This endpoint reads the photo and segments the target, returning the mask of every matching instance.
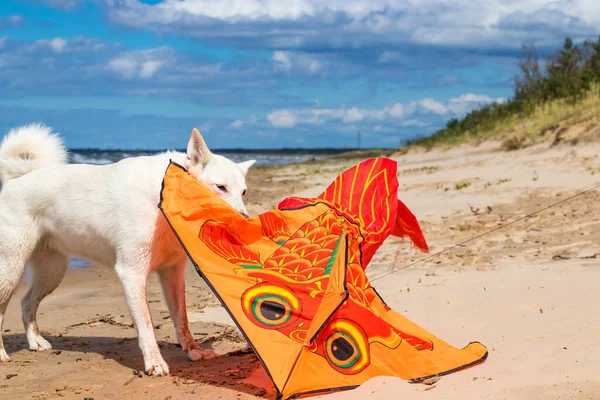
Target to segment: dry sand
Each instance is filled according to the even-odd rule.
[[[396,239],[391,239],[379,250],[367,272],[381,296],[392,307],[457,348],[477,339],[489,348],[489,358],[484,364],[443,378],[432,386],[414,385],[389,377],[377,378],[352,391],[316,397],[328,400],[346,399],[600,399],[600,194],[595,190],[423,262],[404,267],[425,256]],[[110,267],[71,268],[64,282],[40,307],[39,324],[53,346],[52,352],[29,353],[20,320],[19,301],[28,285],[23,281],[9,307],[4,327],[5,343],[13,361],[0,365],[0,399],[229,399],[272,398],[273,390],[257,360],[213,296],[191,267],[187,272],[187,299],[192,333],[203,347],[211,347],[224,356],[214,361],[189,362],[176,343],[175,334],[155,276],[148,283],[150,305],[164,357],[171,367],[171,377],[153,378],[138,373],[144,367],[118,281]],[[511,153],[498,152],[496,142],[479,146],[398,156],[400,189],[399,196],[419,218],[433,254],[596,185],[600,176],[600,146],[540,145]],[[250,176],[249,211],[254,214],[271,208],[287,195],[317,196],[336,175],[359,160],[316,163],[254,170]],[[394,270],[398,271],[384,279],[376,279]]]

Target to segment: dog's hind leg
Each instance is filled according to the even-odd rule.
[[[117,261],[115,268],[123,286],[126,302],[137,330],[139,345],[143,355],[146,373],[150,375],[160,376],[169,374],[169,369],[160,352],[155,335],[151,316],[146,296],[146,284],[148,273],[148,267],[149,263],[145,257],[141,255],[138,256],[130,255],[126,261],[122,260]]]
[[[64,277],[69,265],[69,256],[48,248],[41,242],[30,258],[30,264],[32,275],[30,288],[22,300],[22,318],[30,350],[35,351],[43,351],[51,349],[51,344],[41,336],[37,323],[37,314],[38,308],[42,300],[56,289]]]
[[[217,357],[217,353],[209,349],[201,349],[189,331],[186,307],[185,294],[185,279],[184,277],[186,264],[186,260],[173,267],[158,270],[160,280],[165,297],[175,329],[178,340],[181,345],[183,350],[191,360],[196,361],[202,359],[209,359]]]
[[[9,361],[10,359],[5,349],[2,337],[2,334],[0,333],[0,361],[4,362],[5,361]],[[0,332],[3,332],[2,331],[2,327],[5,313],[8,303],[8,299],[7,301],[1,304],[0,305]],[[2,301],[2,299],[0,296],[0,301]]]
[[[9,302],[26,269],[27,261],[36,244],[36,238],[26,232],[33,232],[26,227],[8,223],[0,214],[0,361],[8,361],[9,359],[2,338],[2,327],[4,320],[4,316]]]
[[[9,361],[10,359],[5,349],[2,337],[4,317],[9,302],[25,270],[26,264],[24,259],[22,262],[15,262],[9,257],[5,257],[4,252],[0,251],[0,361]]]

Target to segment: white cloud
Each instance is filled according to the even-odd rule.
[[[315,75],[322,71],[323,66],[321,61],[319,61],[315,55],[284,51],[274,51],[272,58],[275,68],[282,70],[287,73],[291,72],[293,69],[310,75]]]
[[[34,50],[34,49],[43,47],[47,48],[51,50],[57,54],[63,53],[66,49],[68,41],[64,39],[59,37],[48,40],[39,40],[35,41],[33,45],[30,48],[30,50]]]
[[[311,15],[315,12],[309,1],[303,0],[287,0],[283,2],[276,0],[267,1],[249,0],[222,0],[218,1],[204,0],[198,0],[176,1],[168,0],[160,6],[164,11],[171,10],[188,13],[194,15],[200,15],[221,20],[234,20],[249,19],[253,20],[266,18],[275,20],[286,19],[296,19],[306,15]]]
[[[448,104],[448,109],[456,114],[463,114],[476,107],[480,105],[486,104],[495,101],[499,103],[504,101],[503,97],[495,100],[490,97],[486,95],[478,95],[471,93],[467,93],[469,94],[464,94],[456,98],[450,100]]]
[[[137,78],[148,79],[153,77],[166,63],[161,59],[167,60],[172,56],[170,48],[157,48],[148,50],[125,52],[110,60],[107,65],[107,68],[122,78],[127,80]]]
[[[288,52],[282,51],[275,51],[273,54],[272,58],[276,65],[285,71],[288,72],[290,71],[292,67],[292,63]]]
[[[61,38],[55,38],[51,40],[48,43],[50,47],[55,53],[61,53],[65,48],[67,44],[67,41]]]
[[[468,93],[444,102],[428,98],[410,102],[406,104],[398,103],[378,109],[365,109],[354,107],[348,108],[344,106],[336,109],[326,108],[320,108],[293,110],[277,110],[267,115],[267,119],[274,127],[292,127],[298,124],[320,125],[332,121],[340,121],[345,124],[353,124],[358,122],[394,120],[397,125],[408,127],[413,126],[425,126],[429,124],[418,119],[409,117],[429,115],[449,117],[454,116],[460,116],[472,109],[494,101],[503,102],[502,98],[495,100],[488,96]]]
[[[322,67],[320,62],[316,59],[310,59],[305,66],[306,69],[310,75],[314,75],[320,72]]]
[[[403,55],[398,52],[390,51],[386,51],[382,52],[377,60],[377,62],[382,64],[391,63],[397,63],[403,61],[407,61]]]
[[[5,17],[1,16],[0,17],[0,29],[9,28],[14,28],[23,27],[28,24],[27,23],[27,19],[26,21],[21,15],[16,14],[14,15],[10,15]]]
[[[262,138],[269,139],[277,139],[278,135],[278,133],[273,131],[267,131],[269,132],[262,131],[258,131],[257,133],[256,131],[256,135]]]
[[[237,129],[242,127],[244,123],[244,121],[242,120],[234,120],[230,125],[231,128]]]
[[[17,25],[15,26],[21,25],[25,23],[25,19],[20,15],[16,14],[18,15],[13,15],[6,17],[7,22],[8,22],[13,25]]]
[[[400,126],[405,127],[424,127],[428,125],[426,122],[415,119],[408,119],[410,120],[406,120],[399,123]]]
[[[365,117],[365,112],[355,107],[353,107],[345,112],[345,113],[342,119],[344,123],[348,123],[362,121]]]
[[[123,44],[105,42],[84,37],[67,38],[53,41],[51,37],[46,40],[27,41],[11,38],[4,39],[0,59],[4,79],[0,79],[0,90],[5,96],[8,92],[26,94],[78,94],[82,92],[91,96],[97,94],[121,94],[190,101],[208,105],[217,110],[224,106],[236,103],[252,104],[249,112],[265,111],[263,104],[279,96],[288,77],[274,72],[273,62],[268,59],[250,57],[241,61],[212,61],[195,52],[180,51],[167,46],[138,50],[127,50]],[[51,69],[62,72],[55,74],[46,74]]]
[[[417,104],[422,107],[425,111],[431,112],[439,115],[443,115],[448,113],[448,108],[444,105],[433,99],[427,98],[426,99],[420,100]]]
[[[37,0],[37,1],[45,4],[52,7],[59,8],[65,10],[73,8],[77,6],[81,1],[82,0]]]
[[[138,63],[132,59],[124,58],[118,58],[110,61],[108,65],[108,68],[122,77],[126,79],[130,79],[134,77],[138,68]]]
[[[256,114],[252,114],[247,120],[243,120],[239,119],[234,121],[230,123],[229,127],[234,129],[238,129],[244,126],[245,125],[252,125],[256,124],[257,120]]]
[[[41,50],[49,50],[56,54],[71,53],[98,52],[108,49],[106,42],[99,40],[82,36],[81,36],[68,39],[65,39],[58,37],[47,40],[43,39],[34,41],[31,45],[26,46],[25,49],[30,52]]]
[[[22,16],[17,14],[18,15],[14,15],[7,17],[8,21],[14,24],[20,24],[24,22],[25,21],[23,17]]]
[[[453,101],[462,102],[460,101],[473,102],[491,102],[492,98],[486,95],[477,95],[472,93],[468,93],[451,100]]]
[[[394,132],[394,129],[380,125],[375,125],[377,126],[373,127],[373,131],[377,133],[381,133]]]
[[[277,110],[267,115],[267,119],[274,127],[281,128],[290,128],[295,126],[297,122],[295,113],[291,111],[287,110]]]
[[[400,118],[404,116],[406,111],[405,112],[405,108],[401,103],[397,103],[395,104],[389,108],[389,113],[390,117],[395,118]]]
[[[148,61],[141,63],[140,77],[144,78],[150,78],[160,69],[162,65],[162,61],[150,60],[152,61]]]
[[[109,18],[120,24],[147,29],[177,32],[206,39],[220,37],[238,45],[242,41],[275,49],[307,48],[328,45],[334,48],[352,48],[371,47],[375,44],[388,49],[378,58],[381,63],[401,60],[405,57],[393,50],[394,45],[405,43],[435,45],[498,48],[518,48],[524,39],[534,39],[553,44],[557,37],[570,33],[594,36],[600,32],[600,4],[595,0],[531,0],[526,2],[511,0],[416,0],[412,1],[382,0],[222,0],[166,0],[152,6],[137,0],[104,0],[108,2]]]

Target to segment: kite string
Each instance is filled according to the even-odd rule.
[[[537,214],[568,201],[597,189],[600,188],[600,184],[557,202],[538,210],[516,219],[506,224],[500,225],[495,228],[454,245],[450,247],[401,267],[396,270],[392,270],[392,272],[387,273],[371,280],[373,282],[393,274],[414,265],[435,257],[441,254],[462,246],[465,244],[487,235]]]

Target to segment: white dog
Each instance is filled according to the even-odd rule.
[[[31,286],[22,301],[22,317],[30,350],[46,351],[52,347],[41,335],[35,319],[40,302],[58,286],[66,272],[72,255],[103,265],[114,266],[123,287],[127,304],[137,330],[139,345],[143,354],[146,373],[154,375],[167,375],[169,369],[158,348],[146,297],[146,281],[149,273],[157,270],[179,343],[190,359],[195,360],[216,357],[214,351],[200,348],[189,331],[185,303],[184,272],[188,259],[158,207],[162,179],[171,159],[186,168],[190,174],[207,186],[239,212],[247,216],[243,200],[247,188],[245,177],[254,160],[237,164],[224,157],[211,153],[200,133],[194,128],[187,147],[187,153],[169,152],[153,156],[129,158],[113,164],[102,166],[66,163],[67,155],[60,138],[45,126],[34,124],[11,130],[0,145],[0,177],[2,185],[0,191],[0,334],[7,305],[28,264],[32,271]],[[0,359],[9,360],[0,335]]]

